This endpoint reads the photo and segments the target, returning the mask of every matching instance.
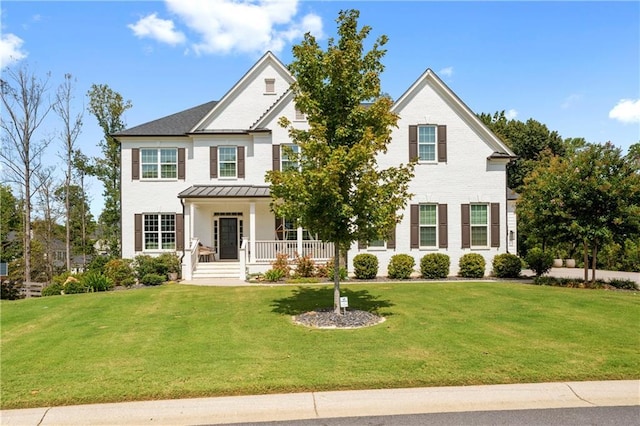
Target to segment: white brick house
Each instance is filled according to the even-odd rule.
[[[243,278],[249,273],[268,270],[277,252],[310,253],[320,262],[333,255],[332,245],[316,240],[302,229],[292,229],[288,221],[275,217],[269,207],[269,190],[264,178],[268,169],[285,167],[287,159],[281,147],[290,143],[286,130],[277,125],[278,117],[287,116],[297,126],[304,128],[308,125],[295,108],[289,86],[293,79],[287,68],[269,51],[218,101],[211,102],[125,130],[115,135],[121,144],[122,176],[122,256],[129,259],[143,253],[153,255],[166,251],[176,251],[182,258],[182,275],[184,279],[230,275]],[[489,274],[493,255],[508,252],[515,253],[515,212],[507,206],[506,165],[514,155],[431,70],[426,70],[395,103],[393,108],[400,118],[387,152],[378,159],[381,168],[408,162],[410,158],[421,157],[409,190],[414,195],[389,241],[353,245],[348,256],[350,262],[357,253],[370,252],[379,257],[380,275],[385,275],[389,259],[393,254],[406,253],[415,257],[417,266],[423,254],[441,252],[451,256],[451,275],[457,274],[459,257],[466,253],[477,252],[485,257]]]

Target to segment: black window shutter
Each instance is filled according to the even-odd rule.
[[[500,232],[500,203],[491,203],[491,247],[500,247],[500,241],[501,237]]]
[[[470,248],[471,244],[469,243],[471,242],[470,233],[471,229],[470,224],[470,204],[461,204],[462,230],[462,248]]]
[[[213,146],[211,147],[210,148],[210,178],[217,178],[218,176],[218,151],[217,147]]]
[[[272,145],[272,170],[277,171],[281,170],[280,169],[280,145]]]
[[[447,125],[439,125],[437,129],[437,148],[438,162],[447,162]]]
[[[448,248],[448,231],[447,204],[438,204],[438,232],[439,248]]]
[[[237,149],[238,172],[238,178],[245,178],[245,147],[240,145]]]
[[[132,151],[132,180],[139,180],[140,176],[139,177],[140,168],[139,164],[140,158],[140,152],[139,148],[133,148]]]
[[[410,248],[419,248],[419,204],[412,204],[410,207]]]
[[[184,214],[176,214],[176,251],[184,251]]]
[[[386,244],[387,249],[395,249],[396,247],[396,226],[398,225],[394,225],[388,236]]]
[[[178,151],[178,179],[184,180],[185,178],[185,148],[179,148]]]
[[[409,161],[415,160],[418,156],[417,130],[417,125],[409,125]]]
[[[134,217],[134,251],[139,252],[143,250],[142,239],[142,214],[135,214]]]

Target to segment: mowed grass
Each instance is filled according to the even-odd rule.
[[[327,286],[289,287],[201,287],[172,285],[136,290],[1,302],[1,408],[12,408],[153,399],[347,389],[485,384],[571,380],[640,379],[640,293],[569,289],[506,283],[440,283],[343,284],[343,292],[352,308],[378,311],[387,321],[376,326],[354,330],[318,330],[292,324],[291,315],[332,305],[332,288]]]

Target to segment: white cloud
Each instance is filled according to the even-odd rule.
[[[440,70],[438,73],[439,74],[446,77],[451,77],[454,71],[452,66],[450,66]]]
[[[575,93],[574,93],[565,98],[561,106],[562,109],[567,109],[573,106],[581,100],[583,96],[581,94]]]
[[[282,50],[286,43],[301,37],[305,32],[310,32],[317,38],[323,38],[321,17],[314,14],[308,14],[296,20],[298,0],[223,0],[201,1],[166,0],[167,7],[192,31],[201,39],[193,45],[193,49],[197,54],[238,52],[243,53],[262,53],[267,50],[278,52]]]
[[[508,109],[510,110],[506,111],[505,116],[508,120],[512,120],[515,119],[518,115],[518,111],[514,109]]]
[[[158,18],[156,13],[152,14],[140,19],[137,23],[128,25],[129,28],[132,29],[135,35],[140,38],[147,37],[165,43],[172,45],[183,44],[186,40],[185,35],[181,32],[175,30],[173,21]]]
[[[622,99],[613,107],[609,113],[609,118],[620,121],[624,123],[631,123],[640,122],[640,99],[636,100],[628,99]]]
[[[22,50],[23,40],[14,34],[9,33],[0,35],[0,66],[4,68],[13,64],[27,57],[27,52]]]

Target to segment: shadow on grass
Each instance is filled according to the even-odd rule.
[[[333,287],[299,287],[296,289],[292,290],[292,295],[285,298],[274,300],[271,306],[273,307],[272,312],[290,315],[296,315],[320,309],[333,307]],[[374,313],[387,317],[393,315],[388,312],[380,314],[379,309],[393,306],[394,304],[388,300],[382,300],[377,296],[372,295],[368,290],[364,290],[341,289],[341,297],[348,297],[349,309],[358,310]]]

